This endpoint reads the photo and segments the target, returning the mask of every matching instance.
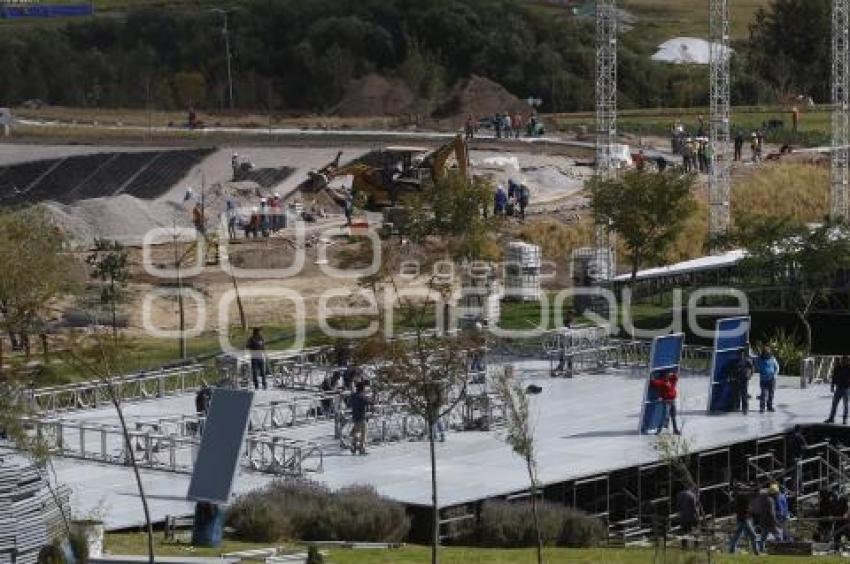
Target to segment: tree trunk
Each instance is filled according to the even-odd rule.
[[[178,270],[177,278],[178,288],[178,299],[179,321],[179,329],[180,337],[179,341],[180,347],[180,359],[186,359],[187,355],[187,349],[185,333],[185,317],[183,295],[182,279]]]
[[[148,541],[148,560],[149,564],[154,564],[155,558],[153,538],[153,529],[148,505],[138,466],[133,451],[133,447],[131,438],[129,434],[121,405],[114,388],[109,384],[110,395],[114,406],[118,415],[127,452],[130,461],[133,469],[144,513],[146,525]]]
[[[112,328],[113,338],[117,341],[118,334],[117,333],[117,307],[115,301],[114,281],[110,282],[111,288],[111,306]]]
[[[49,343],[47,334],[41,332],[40,337],[42,347],[43,361],[45,365],[49,364]]]
[[[428,427],[428,437],[430,453],[431,478],[432,498],[432,515],[433,521],[432,523],[431,564],[438,564],[439,560],[438,552],[439,542],[439,524],[438,493],[436,467],[436,458],[434,434],[434,422],[429,422]]]
[[[537,504],[537,484],[533,465],[533,461],[531,457],[527,455],[526,460],[527,468],[531,485],[531,504],[537,542],[537,558],[538,564],[543,564],[543,542],[541,534],[538,511]]]
[[[805,334],[806,356],[810,355],[812,350],[812,329],[811,324],[808,319],[806,313],[798,310],[797,315],[804,328]]]
[[[231,272],[231,279],[234,289],[236,296],[236,301],[239,314],[240,318],[240,322],[243,332],[247,332],[247,326],[246,317],[237,282],[236,278]]]
[[[639,269],[641,258],[640,254],[636,253],[632,256],[632,260],[631,283],[633,284],[636,280]]]

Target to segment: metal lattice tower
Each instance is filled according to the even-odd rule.
[[[832,119],[831,176],[831,218],[836,219],[846,219],[848,212],[848,182],[850,178],[848,171],[848,142],[850,142],[850,120],[848,120],[848,108],[850,104],[850,71],[848,57],[850,53],[850,0],[832,0]]]
[[[616,166],[612,159],[613,149],[616,140],[617,126],[617,27],[616,0],[596,0],[596,154],[597,174],[604,178],[610,178],[616,174]],[[597,260],[597,264],[606,266],[602,275],[606,279],[610,279],[614,273],[609,251],[611,244],[608,226],[597,226],[596,246],[600,256]]]
[[[710,128],[711,166],[709,178],[709,202],[710,206],[709,233],[712,238],[726,233],[729,225],[730,211],[730,171],[731,165],[730,142],[730,58],[731,52],[729,46],[729,0],[710,0],[710,6]]]

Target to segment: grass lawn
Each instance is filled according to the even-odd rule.
[[[679,36],[691,36],[707,38],[709,31],[709,0],[621,0],[622,7],[638,16],[639,20],[636,30],[643,34],[650,34],[664,40]],[[748,28],[758,8],[769,6],[771,0],[736,0],[729,3],[731,32],[733,40],[747,38]]]
[[[731,127],[733,134],[739,128],[747,134],[760,127],[765,122],[776,119],[784,122],[785,129],[781,134],[788,141],[798,145],[815,145],[828,144],[831,125],[831,114],[826,107],[807,110],[802,109],[799,125],[799,134],[795,139],[791,131],[792,120],[789,108],[777,106],[766,106],[762,107],[737,107],[732,109],[732,120]],[[674,122],[679,119],[689,130],[695,130],[698,125],[698,116],[708,116],[709,108],[654,108],[656,109],[622,110],[618,112],[618,130],[622,133],[629,133],[639,135],[668,135]],[[564,114],[553,114],[545,117],[560,130],[574,130],[582,126],[593,132],[595,125],[595,114],[587,112]]]
[[[321,549],[328,554],[327,562],[345,564],[389,564],[420,563],[429,561],[430,551],[429,547],[409,545],[401,548],[376,550],[344,549]],[[549,563],[563,563],[594,564],[602,562],[617,564],[642,564],[653,561],[653,551],[645,549],[571,549],[551,548],[545,550],[545,561]],[[448,564],[472,564],[476,563],[519,564],[536,562],[535,551],[530,549],[484,549],[461,547],[446,547],[441,549],[441,562]],[[214,549],[194,548],[182,543],[164,543],[161,532],[156,532],[155,549],[159,556],[218,556],[224,553],[276,546],[270,543],[260,544],[226,540],[222,547]],[[105,550],[113,554],[144,554],[146,550],[146,535],[134,533],[107,534]],[[789,563],[811,561],[811,558],[776,557],[769,558],[740,555],[735,556],[714,554],[711,561],[716,563],[783,562]],[[704,554],[692,552],[686,553],[671,549],[667,551],[666,560],[668,564],[694,564],[706,561]],[[818,563],[829,564],[843,562],[841,558],[818,558]],[[286,549],[298,549],[292,545],[287,545]]]

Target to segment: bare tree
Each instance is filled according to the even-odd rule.
[[[134,448],[128,429],[122,406],[122,398],[114,383],[115,378],[125,373],[127,366],[127,345],[119,335],[111,338],[102,334],[96,333],[83,340],[72,343],[67,353],[68,363],[82,376],[96,379],[106,387],[111,402],[117,413],[123,437],[126,455],[133,470],[145,518],[148,541],[148,562],[153,564],[155,559],[152,523],[148,504],[138,465],[134,455]]]
[[[691,491],[698,492],[698,485],[690,469],[691,451],[691,443],[685,438],[675,435],[659,435],[656,439],[654,446],[662,461],[667,463],[684,486]],[[703,538],[708,564],[712,562],[713,553],[710,540],[713,532],[708,519],[699,502],[699,498],[697,497],[699,525],[699,536]]]
[[[541,534],[537,505],[538,489],[537,468],[533,425],[531,421],[529,399],[520,383],[511,377],[506,369],[496,381],[496,390],[504,405],[507,429],[505,440],[515,453],[522,458],[525,463],[530,483],[531,505],[536,534],[538,564],[543,564],[543,542]]]

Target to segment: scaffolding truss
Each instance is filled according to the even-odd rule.
[[[613,159],[613,153],[617,132],[617,52],[618,34],[616,0],[596,0],[596,171],[600,178],[609,179],[616,175],[616,166]],[[609,260],[611,244],[609,227],[600,223],[596,231],[596,248],[599,255],[597,262],[605,267],[601,274],[603,279],[607,280],[613,277],[613,262]]]
[[[730,61],[729,34],[729,0],[710,0],[710,132],[711,161],[709,179],[709,196],[710,210],[709,235],[712,240],[728,231],[730,212],[730,175],[731,163],[729,143],[730,139]]]
[[[850,63],[847,58],[850,54],[850,0],[832,0],[832,105],[831,127],[832,135],[831,160],[831,215],[833,219],[846,219],[848,211],[848,183],[850,183],[850,171],[848,171],[848,144],[850,140],[850,120],[847,115],[850,104]]]

